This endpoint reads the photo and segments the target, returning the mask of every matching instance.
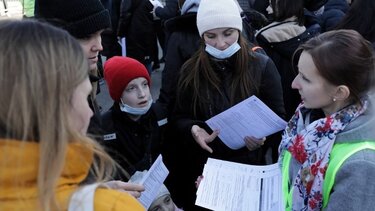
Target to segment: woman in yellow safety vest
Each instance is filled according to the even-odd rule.
[[[339,30],[324,33],[308,41],[297,49],[296,55],[300,55],[298,63],[298,74],[292,83],[292,88],[297,89],[301,96],[302,101],[285,129],[279,149],[280,155],[279,160],[283,174],[283,187],[286,210],[372,210],[375,206],[375,180],[373,176],[375,172],[375,120],[373,100],[369,93],[374,83],[375,70],[374,63],[374,54],[370,43],[354,30]]]

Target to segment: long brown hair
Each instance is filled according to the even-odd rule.
[[[212,67],[209,56],[206,52],[203,37],[201,43],[199,50],[192,56],[192,58],[185,62],[181,69],[181,73],[178,84],[178,92],[192,91],[192,106],[194,115],[196,116],[197,108],[208,102],[207,96],[201,94],[202,90],[206,90],[208,89],[223,95],[220,88],[221,79],[220,79]],[[231,105],[233,105],[241,100],[245,99],[250,96],[250,94],[257,90],[258,86],[255,82],[250,67],[256,68],[256,65],[249,65],[249,63],[253,63],[256,58],[254,54],[249,47],[244,37],[240,34],[238,42],[241,48],[236,54],[235,62],[232,76],[233,78],[229,88],[230,92],[230,96],[229,96]],[[177,103],[180,103],[179,96],[177,96]]]
[[[94,153],[97,162],[93,163],[95,174],[99,180],[106,179],[106,174],[112,172],[114,164],[113,160],[108,156],[96,142],[82,135],[70,126],[67,115],[72,108],[72,95],[76,87],[88,77],[88,65],[79,43],[66,32],[60,29],[39,22],[28,20],[19,21],[15,20],[0,21],[0,91],[0,124],[1,130],[0,137],[10,141],[15,140],[29,142],[38,142],[39,148],[38,185],[39,210],[54,210],[58,208],[54,192],[56,184],[64,166],[68,143],[77,142]],[[17,168],[24,168],[20,164]]]

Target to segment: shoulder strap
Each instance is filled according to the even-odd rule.
[[[80,188],[76,191],[75,191],[71,197],[69,204],[68,211],[94,211],[94,200],[95,190],[99,187],[100,183],[94,183],[94,184],[83,186],[85,187]]]
[[[358,143],[351,143],[335,144],[331,152],[329,164],[325,176],[323,187],[323,207],[326,207],[328,202],[331,191],[335,181],[335,177],[342,164],[346,161],[345,160],[357,152],[366,149],[370,149],[375,150],[375,142],[360,142]]]

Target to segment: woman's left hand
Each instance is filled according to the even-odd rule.
[[[244,139],[244,141],[246,145],[247,148],[251,151],[255,150],[261,147],[264,143],[266,139],[265,137],[264,137],[260,139],[258,139],[254,137],[246,136]]]
[[[208,145],[211,142],[218,136],[219,132],[218,130],[215,130],[211,133],[213,134],[208,134],[205,130],[197,125],[193,125],[191,129],[191,132],[194,139],[200,146],[203,149],[211,153],[213,153],[212,147],[211,149]]]

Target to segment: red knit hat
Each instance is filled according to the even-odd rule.
[[[136,78],[143,77],[148,81],[149,87],[151,83],[151,80],[148,72],[144,65],[138,61],[134,59],[128,57],[114,56],[105,62],[104,67],[104,79],[106,80],[109,92],[111,97],[115,102],[119,102],[123,92],[129,82]]]

